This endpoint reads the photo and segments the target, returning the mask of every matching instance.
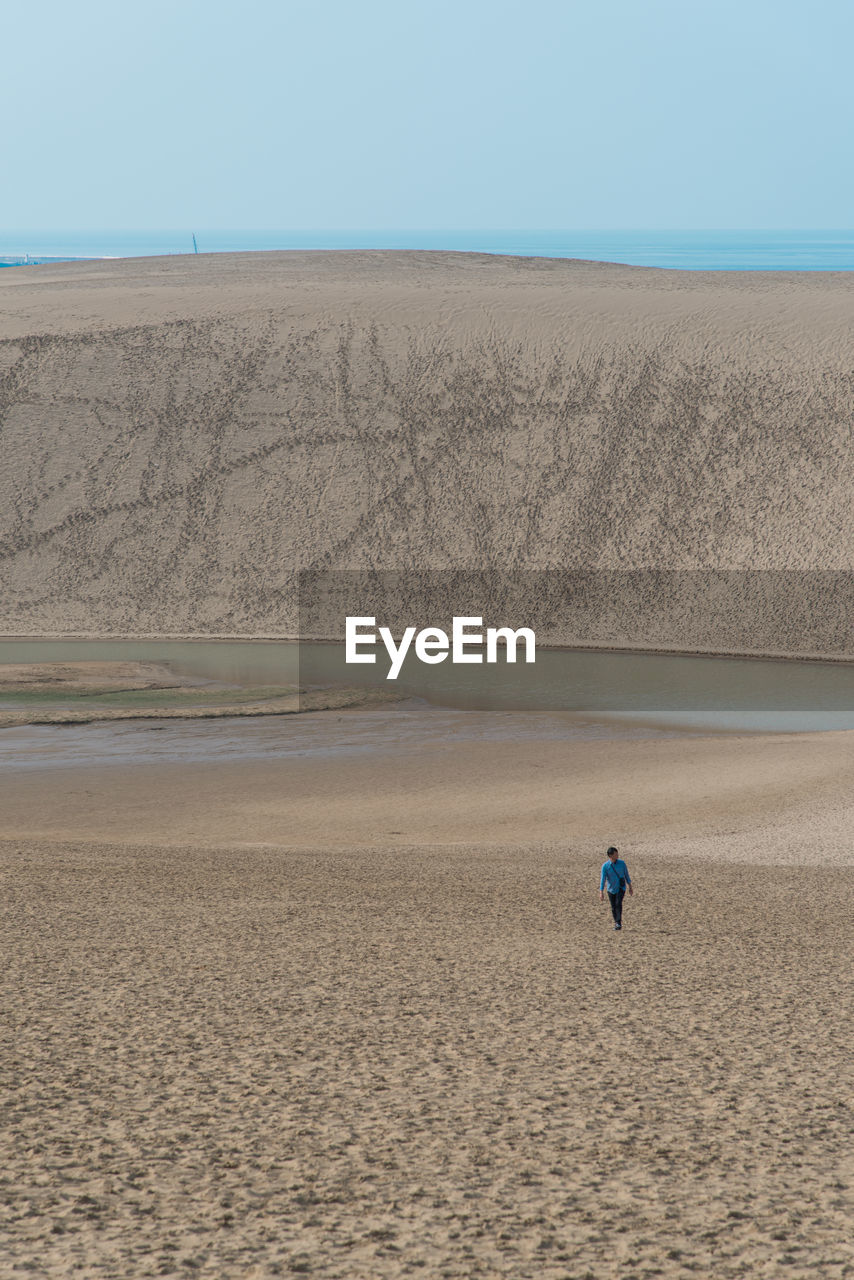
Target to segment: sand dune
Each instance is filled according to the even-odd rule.
[[[5,1007],[2,1274],[121,1276],[191,1274],[213,1278],[305,1274],[326,1277],[476,1276],[539,1280],[704,1276],[841,1280],[852,1273],[850,978],[851,973],[851,734],[585,742],[490,740],[362,750],[356,730],[380,712],[322,713],[352,750],[326,760],[78,767],[37,765],[2,776],[3,1002]],[[603,845],[618,838],[638,887],[618,935],[596,893]],[[305,716],[287,722],[304,739]]]
[[[60,265],[2,272],[0,547],[3,629],[8,633],[294,634],[297,628],[294,574],[300,569],[384,567],[851,569],[854,552],[849,484],[852,378],[847,362],[854,287],[846,275],[668,272],[598,264],[437,253],[280,253]]]
[[[575,738],[559,717],[478,717],[441,734],[399,707],[262,720],[4,729],[0,783],[4,1040],[0,1274],[123,1276],[186,1274],[231,1280],[279,1275],[606,1280],[696,1276],[843,1280],[854,1274],[850,1100],[852,735]],[[294,634],[297,572],[349,568],[807,570],[810,633],[773,621],[780,649],[839,635],[838,598],[817,571],[852,569],[849,337],[854,310],[851,276],[684,273],[452,254],[280,254],[48,266],[0,273],[0,630],[25,634]],[[638,890],[616,935],[596,894],[603,847],[615,839],[629,859]],[[636,640],[657,607],[645,594],[593,638]],[[705,633],[687,598],[661,625],[663,642]],[[108,696],[160,699],[165,691],[144,686]],[[89,696],[75,670],[62,696]]]

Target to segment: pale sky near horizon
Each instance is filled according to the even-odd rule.
[[[527,3],[378,0],[297,3],[292,0],[152,0],[132,7],[105,0],[34,0],[7,35],[0,101],[5,128],[1,215],[4,228],[145,229],[190,226],[221,229],[851,228],[854,224],[854,168],[852,164],[854,7],[849,0],[698,0],[531,0]]]

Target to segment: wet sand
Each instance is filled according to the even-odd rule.
[[[199,678],[176,673],[169,665],[147,661],[85,661],[0,663],[0,729],[58,725],[66,726],[123,721],[227,720],[296,714],[301,711],[371,705],[396,700],[396,694],[383,691],[342,687],[301,690],[297,685],[263,686]],[[39,753],[26,747],[18,756],[17,743],[35,742],[39,739],[23,735],[0,743],[0,761],[39,763]],[[79,740],[84,756],[90,757],[86,735]],[[62,749],[53,755],[60,763],[64,757]],[[114,756],[110,751],[102,762],[109,763]]]
[[[657,855],[671,848],[690,857],[834,866],[851,863],[849,833],[854,817],[854,733],[687,736],[644,727],[597,724],[569,714],[462,712],[404,703],[368,709],[246,720],[19,728],[0,735],[0,836],[135,844],[303,847],[446,844],[545,844],[576,848],[630,840],[634,849]]]
[[[424,725],[394,739],[388,710],[312,716],[304,753],[244,762],[207,757],[175,766],[165,726],[161,762],[3,769],[1,788],[6,1028],[3,1274],[85,1275],[316,1276],[714,1277],[841,1277],[854,1274],[851,1127],[852,734],[576,740],[568,732],[509,737],[496,718],[447,738]],[[597,893],[602,848],[612,838],[625,853],[637,885],[622,934],[614,934]]]

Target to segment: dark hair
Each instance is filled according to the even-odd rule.
[[[617,848],[611,845],[607,850],[607,856],[611,856],[612,854],[616,854],[619,852]]]

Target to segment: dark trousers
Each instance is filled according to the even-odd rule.
[[[615,893],[608,890],[608,895],[614,921],[616,925],[621,925],[622,909],[623,900],[625,893],[625,889],[621,889]]]

